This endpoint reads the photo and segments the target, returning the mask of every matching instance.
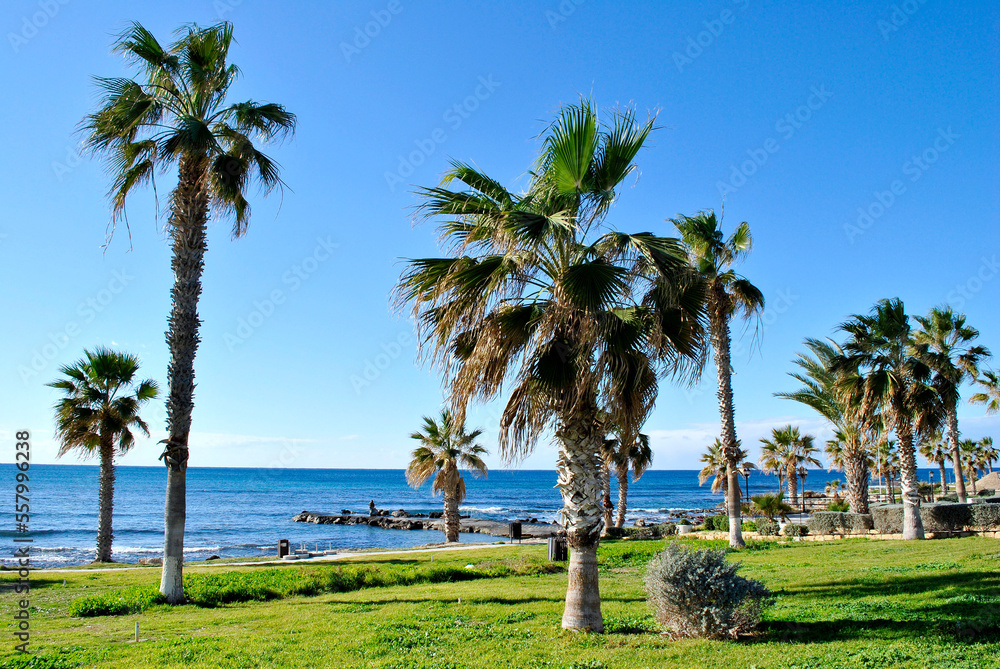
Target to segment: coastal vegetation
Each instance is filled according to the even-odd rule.
[[[69,615],[70,605],[82,597],[101,596],[132,587],[155,593],[158,580],[155,568],[38,572],[34,576],[33,604],[46,615],[37,616],[33,642],[37,655],[19,657],[8,648],[0,650],[0,666],[64,668],[93,665],[115,669],[161,666],[230,669],[258,666],[325,666],[440,669],[647,667],[801,667],[983,669],[994,666],[1000,646],[997,612],[1000,575],[995,539],[973,537],[920,543],[846,539],[833,542],[747,541],[747,548],[726,558],[741,563],[740,575],[762,582],[774,595],[774,605],[763,611],[757,631],[736,640],[676,639],[663,636],[646,602],[643,580],[650,560],[667,546],[663,541],[603,541],[598,553],[604,597],[605,635],[565,635],[558,630],[566,573],[518,573],[467,581],[394,583],[353,590],[292,594],[261,601],[223,603],[214,607],[153,605],[140,614],[80,618]],[[464,570],[544,562],[544,546],[523,546],[357,557],[334,565],[187,566],[184,575],[229,580],[227,574],[286,573],[289,582],[339,570],[376,570],[384,574],[428,573],[431,568]],[[726,548],[727,540],[668,539],[688,548]],[[7,597],[0,605],[7,616],[13,602]],[[139,643],[133,642],[135,623],[139,623]]]
[[[433,478],[432,491],[436,494],[442,494],[444,499],[444,516],[446,541],[456,543],[459,539],[460,519],[459,506],[465,498],[466,488],[461,470],[466,470],[476,476],[488,474],[488,467],[481,457],[487,453],[485,448],[475,442],[483,432],[478,429],[468,433],[464,424],[451,411],[444,409],[439,420],[425,416],[423,429],[411,434],[411,438],[422,444],[412,452],[412,459],[406,471],[406,479],[413,487],[418,488]]]
[[[55,405],[56,434],[59,444],[58,457],[73,451],[82,458],[95,456],[99,459],[100,477],[96,561],[103,563],[112,562],[115,468],[114,457],[128,452],[135,444],[134,429],[149,437],[149,427],[139,414],[142,406],[159,395],[156,381],[138,379],[139,359],[133,355],[99,347],[92,351],[84,351],[84,357],[74,364],[63,366],[60,371],[63,377],[47,385],[62,392],[62,397]]]
[[[186,473],[195,384],[194,361],[200,339],[198,306],[201,290],[209,219],[232,219],[232,238],[242,237],[248,229],[251,214],[246,192],[256,184],[265,194],[283,186],[277,164],[259,149],[294,132],[296,117],[279,104],[248,101],[227,104],[227,94],[241,72],[227,60],[233,40],[233,25],[227,22],[205,28],[193,24],[180,28],[175,41],[165,47],[142,25],[133,22],[116,39],[111,49],[140,74],[138,78],[98,77],[94,80],[103,96],[98,109],[83,120],[86,149],[104,160],[111,179],[112,233],[119,222],[126,221],[126,202],[134,190],[154,183],[156,175],[176,167],[178,182],[169,195],[169,212],[166,229],[172,244],[173,283],[166,341],[169,349],[167,415],[167,437],[161,458],[167,468],[166,516],[161,592],[174,605],[184,601],[182,572],[186,505]]]

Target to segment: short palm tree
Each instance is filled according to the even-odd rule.
[[[710,209],[692,217],[680,216],[671,220],[680,233],[687,249],[690,264],[707,284],[707,304],[712,346],[717,372],[723,454],[727,460],[729,524],[730,547],[739,548],[745,545],[742,537],[739,496],[740,490],[738,469],[740,462],[731,379],[732,371],[730,322],[735,317],[750,319],[759,316],[764,307],[764,297],[760,290],[744,277],[736,273],[733,267],[747,257],[752,247],[752,239],[748,222],[740,223],[728,238],[723,235],[721,221]]]
[[[920,454],[930,463],[938,465],[940,471],[941,483],[941,496],[948,495],[946,463],[950,462],[952,458],[951,454],[952,448],[945,444],[941,431],[935,431],[921,440],[919,448]]]
[[[976,482],[978,478],[978,471],[984,468],[985,464],[985,457],[980,442],[967,438],[960,441],[960,450],[965,473],[969,478],[972,495],[977,495]]]
[[[979,363],[991,355],[986,348],[972,343],[979,335],[979,331],[966,323],[966,316],[956,313],[949,307],[933,308],[926,317],[914,317],[921,327],[912,334],[917,354],[933,372],[932,383],[940,398],[944,413],[951,450],[958,498],[960,503],[967,503],[966,493],[962,472],[959,444],[960,436],[957,409],[960,398],[960,387],[968,379],[977,379]]]
[[[767,474],[774,474],[778,480],[777,492],[781,492],[784,485],[784,478],[786,469],[784,463],[784,453],[785,447],[772,439],[762,439],[761,454],[758,463],[761,472]]]
[[[1000,374],[993,371],[985,371],[981,377],[976,379],[976,383],[980,390],[969,398],[970,404],[980,404],[985,406],[987,415],[992,415],[1000,411]]]
[[[699,471],[699,486],[712,479],[711,491],[715,493],[722,492],[728,509],[728,464],[723,452],[723,445],[720,439],[716,438],[713,444],[709,445],[700,458],[700,462],[704,463],[704,467]]]
[[[227,104],[226,97],[239,75],[239,68],[226,62],[234,31],[228,22],[205,28],[193,24],[181,27],[174,42],[165,48],[141,25],[133,22],[115,41],[112,49],[139,70],[140,78],[96,78],[103,95],[99,109],[84,120],[86,148],[105,159],[113,184],[110,192],[113,224],[125,218],[126,198],[139,187],[153,183],[154,176],[176,166],[178,181],[170,195],[167,228],[173,247],[172,267],[174,276],[167,340],[170,356],[168,367],[167,432],[162,460],[168,468],[165,510],[165,542],[160,591],[172,605],[184,602],[182,573],[184,530],[186,514],[186,471],[195,382],[194,361],[199,341],[199,303],[209,220],[212,216],[232,218],[232,237],[242,237],[250,221],[250,207],[245,194],[256,183],[266,193],[282,186],[277,164],[257,148],[293,132],[296,118],[279,104],[249,101]]]
[[[632,483],[639,480],[652,463],[653,453],[649,444],[649,436],[641,433],[630,439],[624,432],[613,439],[606,440],[606,447],[603,453],[608,469],[613,471],[618,483],[618,503],[614,526],[619,528],[623,526],[627,510],[627,498],[629,486],[629,472],[632,471]]]
[[[848,500],[853,513],[869,513],[868,484],[870,473],[870,452],[868,447],[873,416],[863,414],[858,406],[852,405],[838,388],[837,384],[842,375],[835,370],[834,365],[843,352],[840,346],[832,341],[809,338],[804,341],[809,354],[800,353],[794,362],[801,370],[789,374],[804,385],[794,392],[775,393],[775,396],[796,401],[813,409],[834,426],[835,439],[828,441],[825,448],[832,467],[845,473]]]
[[[96,562],[112,562],[115,455],[126,453],[135,445],[134,428],[149,437],[149,428],[140,415],[140,407],[158,395],[158,385],[152,380],[138,380],[139,361],[135,356],[101,347],[85,353],[85,357],[76,363],[60,368],[63,378],[46,385],[62,391],[64,395],[55,405],[57,438],[60,446],[58,457],[75,450],[81,457],[98,456],[100,464],[99,506]]]
[[[897,449],[895,440],[882,439],[876,443],[873,449],[873,466],[875,472],[883,482],[884,489],[883,493],[889,496],[891,502],[895,504],[895,497],[894,480],[900,470],[899,454]]]
[[[818,450],[811,435],[802,435],[798,427],[787,425],[780,428],[773,428],[771,437],[762,439],[762,452],[761,467],[769,471],[782,471],[787,487],[788,500],[794,504],[798,495],[799,470],[809,465],[822,466],[815,454]]]
[[[784,493],[779,491],[776,495],[768,494],[753,497],[754,507],[764,516],[773,522],[777,516],[787,521],[787,515],[794,512],[793,508],[783,500]]]
[[[922,539],[924,535],[919,509],[921,499],[917,474],[914,440],[915,434],[937,427],[920,423],[936,413],[922,411],[923,405],[938,401],[938,394],[928,385],[931,370],[919,357],[914,355],[909,320],[902,301],[898,299],[886,299],[878,302],[868,315],[855,315],[840,326],[850,336],[843,346],[844,354],[838,361],[837,369],[846,374],[839,384],[850,400],[866,413],[871,413],[879,406],[897,436],[904,510],[903,535],[905,539]]]
[[[1000,460],[1000,448],[994,446],[993,438],[988,436],[980,439],[979,441],[979,445],[984,457],[984,468],[988,469],[990,474],[993,472],[993,462]]]
[[[439,420],[425,416],[423,430],[414,432],[409,436],[422,444],[412,452],[412,459],[406,471],[406,477],[409,484],[417,489],[433,477],[432,492],[443,495],[446,542],[455,542],[459,541],[460,523],[459,505],[465,500],[466,488],[461,471],[466,470],[476,476],[488,474],[488,468],[482,458],[488,451],[475,441],[481,436],[482,430],[467,432],[464,423],[457,420],[455,415],[450,410],[442,410]]]
[[[563,628],[603,631],[596,554],[603,522],[600,451],[610,424],[640,425],[655,401],[660,376],[694,377],[703,362],[704,288],[689,269],[680,242],[648,233],[628,234],[610,230],[605,221],[620,185],[635,168],[634,159],[654,125],[638,123],[632,111],[615,112],[608,123],[601,122],[589,100],[563,108],[544,136],[541,154],[531,174],[527,192],[517,195],[471,166],[455,162],[440,187],[420,189],[422,214],[445,219],[440,229],[450,256],[408,261],[396,292],[397,304],[412,305],[423,353],[443,367],[452,405],[460,413],[470,401],[497,398],[505,381],[512,387],[500,421],[499,450],[507,461],[525,456],[551,427],[558,447],[558,484],[563,500],[561,516],[571,551]]]

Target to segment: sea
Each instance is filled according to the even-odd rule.
[[[372,499],[378,508],[423,513],[442,510],[442,499],[431,494],[429,484],[416,490],[407,485],[403,469],[188,468],[185,559],[197,560],[216,555],[224,558],[274,555],[280,538],[310,549],[404,548],[444,541],[443,532],[427,530],[396,530],[359,526],[321,525],[292,522],[293,515],[305,510],[321,513],[366,512]],[[13,503],[0,516],[1,563],[13,565],[14,538],[32,538],[32,563],[35,568],[80,565],[94,560],[97,521],[99,468],[95,465],[32,465],[30,471],[28,535],[16,531]],[[118,466],[115,495],[113,558],[121,562],[137,562],[140,558],[162,556],[166,468]],[[535,518],[540,522],[554,521],[561,504],[554,470],[491,470],[487,478],[466,477],[467,497],[460,511],[473,517],[504,521]],[[679,511],[696,512],[714,509],[722,502],[722,494],[713,494],[708,483],[700,487],[696,471],[651,470],[629,486],[627,522],[664,520]],[[777,477],[754,472],[745,483],[751,495],[777,491]],[[8,501],[13,502],[16,470],[14,464],[0,464],[0,487],[9,488]],[[810,469],[806,488],[823,491],[826,482],[843,475]],[[485,534],[461,534],[462,542],[497,541]],[[613,481],[613,499],[617,504],[617,489]]]

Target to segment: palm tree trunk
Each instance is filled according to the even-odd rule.
[[[957,409],[954,403],[951,403],[946,410],[947,429],[951,446],[951,450],[955,479],[955,487],[959,503],[967,503],[967,493],[963,473],[963,469],[959,444],[960,436],[958,428]]]
[[[941,480],[941,496],[946,496],[948,492],[946,477],[947,471],[945,466],[945,462],[943,459],[937,464],[939,464]]]
[[[901,481],[901,495],[904,506],[903,513],[903,539],[923,539],[925,535],[920,514],[920,505],[921,499],[918,488],[917,471],[911,424],[905,419],[897,419],[896,429],[898,441]]]
[[[96,562],[112,562],[112,551],[113,533],[112,528],[115,476],[113,443],[110,435],[101,433],[100,438],[99,452],[100,463],[99,516],[98,525]]]
[[[607,536],[612,525],[614,508],[611,500],[610,485],[611,474],[607,463],[603,463],[601,475],[602,499],[603,520],[601,537]]]
[[[974,468],[970,468],[969,473],[969,477],[972,495],[975,496],[979,493],[977,491],[976,480],[976,472]]]
[[[184,534],[186,515],[186,472],[195,380],[194,361],[199,341],[198,303],[202,288],[201,284],[209,205],[207,174],[208,161],[204,157],[184,156],[180,163],[178,185],[172,194],[169,227],[172,238],[174,283],[171,290],[172,308],[167,335],[170,358],[168,368],[169,394],[167,402],[167,420],[168,438],[162,458],[168,469],[165,511],[165,531],[164,554],[160,590],[170,604],[178,604],[184,601],[182,573]]]
[[[561,515],[570,551],[570,562],[568,572],[568,586],[562,624],[563,629],[603,632],[603,624],[598,577],[597,554],[602,518],[602,511],[599,501],[600,486],[599,479],[602,463],[598,452],[604,436],[594,423],[594,412],[579,412],[583,414],[564,419],[555,436],[560,449],[557,462],[558,482],[563,501]]]
[[[845,453],[844,462],[844,470],[847,486],[847,496],[851,513],[869,514],[869,472],[862,452],[852,452],[851,454]]]
[[[618,483],[618,503],[617,516],[615,526],[620,528],[624,525],[627,509],[627,497],[629,484],[628,481],[628,467],[618,467],[616,472]]]
[[[735,414],[731,378],[730,333],[727,315],[724,307],[726,300],[720,287],[712,298],[714,303],[711,315],[712,342],[717,369],[718,385],[717,395],[719,403],[721,423],[721,439],[723,446],[723,454],[727,463],[727,502],[729,521],[729,540],[731,548],[741,548],[745,546],[741,528],[740,489],[736,469],[739,457],[735,421]]]
[[[460,525],[460,515],[457,491],[453,490],[444,496],[444,514],[446,541],[452,543],[459,541]]]
[[[794,465],[790,464],[787,467],[786,477],[787,487],[788,503],[794,506],[796,503],[798,492],[798,474]]]

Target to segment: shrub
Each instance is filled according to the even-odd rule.
[[[849,512],[850,508],[849,502],[845,500],[837,500],[830,503],[827,507],[827,511],[838,512]]]
[[[722,531],[729,531],[729,517],[725,514],[716,514],[705,519],[705,527],[707,530]]]
[[[933,532],[960,531],[972,523],[972,516],[971,505],[965,504],[938,503],[921,505],[920,510],[921,519],[926,532]],[[881,533],[902,533],[903,504],[874,505],[871,510],[875,529]]]
[[[780,531],[780,525],[776,521],[764,518],[763,518],[756,521],[756,530],[759,535],[764,536],[778,536]]]
[[[807,526],[803,524],[793,523],[787,523],[783,529],[784,536],[797,537],[806,536],[809,532]]]
[[[874,527],[872,516],[868,514],[857,514],[846,512],[821,511],[813,514],[809,519],[808,526],[810,533],[819,535],[842,534],[863,534]]]
[[[67,609],[71,616],[82,617],[113,615],[126,615],[139,613],[156,604],[161,603],[166,600],[154,586],[131,586],[124,589],[112,591],[106,593],[81,597],[72,601]]]
[[[1000,503],[979,503],[971,505],[971,516],[970,525],[980,529],[990,529],[995,530],[1000,529]]]
[[[690,550],[676,543],[669,543],[664,551],[655,556],[648,564],[645,579],[647,600],[657,620],[663,628],[677,637],[734,638],[750,631],[759,623],[761,611],[772,601],[770,593],[761,582],[738,575],[739,563],[726,562],[726,550]]]
[[[750,532],[751,531],[756,531],[757,527],[757,521],[744,521],[741,527],[742,531]]]
[[[958,499],[957,495],[949,495],[945,496],[938,497],[938,502],[948,502],[957,503]]]
[[[677,525],[691,525],[690,519],[684,518],[677,523]]]
[[[619,528],[615,527],[608,528],[607,536],[615,539],[626,538],[636,540],[648,540],[657,539],[677,533],[676,525],[672,523],[663,523],[641,527],[623,527]]]

